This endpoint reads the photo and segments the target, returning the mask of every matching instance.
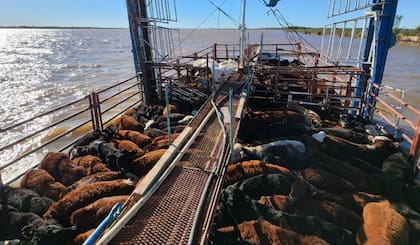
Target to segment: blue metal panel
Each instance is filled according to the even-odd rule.
[[[139,17],[137,2],[136,0],[126,0],[129,23],[129,26],[132,46],[132,50],[134,63],[136,74],[140,73],[141,71],[139,61],[138,52],[138,45],[135,44],[139,42],[135,40],[138,38],[138,30],[135,19]]]
[[[375,36],[375,53],[373,54],[373,58],[371,82],[370,86],[373,92],[373,97],[369,93],[370,90],[367,90],[366,97],[366,104],[363,115],[365,117],[371,118],[373,115],[374,109],[376,105],[376,101],[375,96],[377,96],[379,92],[378,88],[373,88],[373,84],[381,85],[386,61],[387,57],[388,51],[392,44],[392,29],[396,12],[398,0],[383,0],[384,3],[382,11],[377,11],[380,13],[377,17],[376,29]],[[380,0],[374,0],[375,3]]]

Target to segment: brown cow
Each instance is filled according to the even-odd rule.
[[[42,169],[36,169],[34,170],[30,170],[26,172],[22,178],[21,183],[22,187],[30,189],[42,196],[45,196],[57,201],[61,196],[67,192],[67,188],[61,183],[56,181],[46,170]]]
[[[288,197],[283,195],[275,195],[273,196],[265,196],[259,199],[259,203],[263,204],[272,208],[290,213],[307,216],[317,216],[341,226],[353,232],[357,231],[357,230],[362,222],[361,218],[355,213],[333,202],[327,201],[322,201],[309,198],[301,199],[292,205],[290,205]]]
[[[354,143],[345,139],[331,135],[327,135],[323,142],[326,147],[326,152],[331,155],[340,159],[345,160],[359,158],[373,164],[379,168],[382,168],[382,164],[385,159],[390,155],[396,152],[397,147],[391,140],[384,136],[375,136],[373,144],[360,144]]]
[[[58,201],[52,205],[50,207],[43,215],[44,218],[51,218],[56,219],[62,224],[66,226],[70,225],[70,215],[78,209],[88,205],[98,199],[104,197],[119,195],[127,195],[131,193],[134,188],[134,184],[131,180],[121,179],[110,181],[103,181],[90,184],[81,187],[70,192],[65,195]]]
[[[82,245],[86,239],[87,240],[90,236],[95,230],[96,229],[91,229],[83,233],[79,234],[74,238],[72,242],[74,243],[69,243],[69,245],[71,244],[74,245],[74,244],[78,245]]]
[[[152,141],[150,137],[146,135],[136,131],[132,130],[125,130],[119,129],[116,135],[117,140],[118,139],[124,139],[129,140],[133,142],[139,146],[139,147],[143,147],[151,143]]]
[[[343,161],[339,160],[324,153],[319,151],[314,151],[313,159],[317,164],[319,166],[330,173],[342,178],[349,182],[356,187],[359,191],[366,192],[374,194],[379,194],[383,192],[380,182],[370,175],[360,169],[349,164]]]
[[[133,173],[139,178],[147,174],[147,173],[155,164],[161,157],[166,151],[166,149],[159,149],[161,150],[157,150],[149,152],[133,161],[132,166]]]
[[[332,193],[344,193],[351,192],[355,191],[355,186],[350,183],[344,179],[323,170],[319,169],[308,168],[301,171],[302,176],[311,184],[315,186],[320,189],[325,190]]]
[[[289,169],[277,165],[266,163],[261,162],[263,161],[257,160],[251,160],[249,161],[245,161],[234,164],[228,166],[226,173],[225,184],[230,185],[238,181],[264,173],[267,174],[274,173],[278,173],[289,174]]]
[[[143,130],[145,125],[142,123],[136,120],[133,116],[125,114],[117,118],[116,126],[121,130],[132,130],[140,132],[144,131]]]
[[[168,136],[167,135],[164,135],[160,136],[153,138],[152,143],[156,143],[159,142],[163,140],[168,140]],[[171,136],[171,140],[175,140],[179,135],[181,133],[172,133]]]
[[[356,213],[356,214],[361,215],[364,207],[371,202],[376,202],[384,200],[384,197],[381,196],[363,192],[344,193],[340,194],[335,194],[331,193],[321,190],[316,190],[313,195],[315,199],[323,200],[327,200],[338,204]]]
[[[68,155],[64,153],[58,152],[49,152],[45,156],[40,163],[38,167],[41,169],[45,169],[56,180],[62,183],[66,186],[68,186],[72,184],[86,175],[86,169],[82,167],[73,164]]]
[[[178,110],[177,106],[172,104],[169,104],[169,112],[177,112]],[[167,115],[167,109],[166,105],[163,109],[162,115],[165,116]]]
[[[136,152],[135,158],[142,156],[145,153],[143,149],[141,149],[138,145],[133,142],[129,140],[113,140],[109,142],[116,148],[120,150],[126,150],[129,152]]]
[[[245,118],[241,123],[241,127],[246,128],[246,130],[241,130],[238,135],[239,138],[247,142],[260,144],[278,139],[278,137],[292,136],[299,135],[307,131],[307,123],[304,116],[297,112],[289,110],[285,110],[283,111],[248,111]]]
[[[326,245],[330,243],[328,243],[322,239],[316,236],[310,235],[303,235],[296,232],[285,229],[279,226],[274,225],[266,220],[257,221],[253,220],[254,221],[246,221],[238,225],[238,228],[242,239],[253,244],[261,244],[284,245],[294,244],[307,245]],[[227,233],[228,234],[234,234],[234,226],[229,227],[220,228],[216,231],[220,234],[221,232],[225,237]]]
[[[102,161],[99,157],[91,155],[84,155],[86,156],[77,157],[72,160],[73,164],[84,167],[86,170],[88,175],[94,174],[100,172],[104,172],[111,171]]]
[[[385,244],[383,245],[392,244],[409,244],[409,240],[408,235],[409,227],[406,219],[395,210],[388,201],[383,201],[376,203],[370,203],[366,205],[363,211],[363,226],[359,230],[356,236],[356,240],[358,244]]]
[[[122,172],[112,171],[108,171],[106,172],[100,172],[90,175],[86,176],[78,181],[74,183],[70,186],[68,187],[68,191],[74,190],[83,186],[89,184],[101,181],[107,181],[119,179],[124,178],[124,174]]]
[[[126,201],[129,196],[127,195],[122,195],[120,196],[114,196],[101,198],[94,202],[73,212],[70,217],[71,224],[76,226],[78,231],[84,232],[95,227],[99,225],[102,220],[107,216],[113,207],[117,202],[122,204]]]

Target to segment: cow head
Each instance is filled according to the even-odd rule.
[[[22,228],[22,234],[23,238],[31,243],[29,244],[38,244],[47,245],[52,244],[50,245],[58,244],[61,242],[72,239],[77,235],[76,229],[74,226],[70,227],[63,227],[59,225],[55,224],[51,224],[43,225],[37,227],[32,224],[28,224]]]

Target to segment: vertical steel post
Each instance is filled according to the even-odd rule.
[[[96,130],[97,129],[96,124],[95,110],[94,106],[93,97],[92,93],[91,93],[88,98],[89,98],[89,105],[91,117],[92,127],[93,130]]]
[[[142,79],[144,91],[143,90],[145,104],[155,104],[160,99],[156,90],[156,84],[155,73],[152,62],[152,54],[150,46],[149,47],[150,41],[148,30],[149,24],[147,20],[148,16],[147,13],[145,0],[126,0],[129,23],[132,45],[132,49],[136,73],[143,72],[143,79]]]
[[[0,196],[2,208],[0,212],[0,216],[1,220],[5,221],[5,227],[2,227],[0,230],[0,235],[2,235],[2,237],[5,237],[6,233],[6,227],[10,227],[10,221],[8,211],[7,197],[6,196],[2,179],[1,172],[0,170]]]
[[[244,68],[244,61],[245,37],[246,39],[245,34],[246,28],[245,24],[246,4],[246,0],[242,0],[241,10],[242,16],[241,30],[240,41],[240,54],[239,67],[240,69]]]
[[[366,74],[362,74],[358,75],[358,78],[356,82],[355,97],[362,97],[363,93],[368,94],[369,92],[369,87],[366,83],[367,79],[368,79],[366,75],[368,73],[372,65],[367,63],[369,54],[372,47],[372,43],[374,31],[375,20],[372,16],[369,21],[368,31],[366,39],[363,53],[363,57],[361,57],[363,40],[364,39],[367,19],[365,19],[363,24],[362,31],[362,35],[360,41],[358,52],[358,60],[359,66]],[[352,106],[355,107],[359,107],[359,101],[353,101]],[[364,98],[365,106],[365,107],[369,106]],[[364,116],[362,108],[362,116]]]
[[[98,93],[95,92],[93,93],[95,97],[95,104],[97,121],[98,121],[97,123],[98,127],[101,131],[103,130],[103,126],[102,115],[100,101]]]
[[[231,157],[231,159],[232,163],[235,159],[234,150],[234,120],[233,113],[234,115],[233,106],[233,88],[229,88],[229,102],[230,120],[230,126],[229,124],[230,130],[230,134],[229,132],[230,138]]]
[[[168,133],[167,131],[168,137],[168,146],[172,145],[171,144],[171,131],[170,116],[169,99],[169,83],[167,83],[165,87],[165,99],[166,103],[167,119],[167,125]]]
[[[420,171],[420,115],[418,118],[417,126],[414,132],[414,136],[413,143],[411,144],[410,153],[409,151],[410,161],[413,165],[415,176],[417,176],[419,171]]]

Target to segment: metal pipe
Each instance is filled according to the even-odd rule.
[[[234,150],[234,120],[233,113],[234,115],[233,106],[233,88],[229,88],[229,101],[230,119],[230,140],[231,156],[231,160],[233,163],[235,159]]]
[[[351,53],[351,51],[353,44],[354,37],[357,24],[357,20],[353,20],[352,32],[351,33],[350,41],[347,55],[346,62],[349,62],[350,57]]]
[[[241,70],[244,66],[244,59],[245,39],[245,34],[246,29],[245,24],[246,4],[246,0],[242,0],[241,10],[242,14],[241,35],[240,33],[240,56],[239,67]]]
[[[0,128],[0,133],[7,131],[11,129],[22,125],[28,122],[30,122],[36,119],[37,118],[47,115],[54,112],[58,111],[67,107],[83,101],[84,100],[88,99],[89,95],[87,95],[82,98],[64,105],[48,111],[37,115],[30,118],[17,123],[13,125],[9,126],[5,128]]]
[[[36,131],[28,135],[9,144],[5,146],[0,148],[0,152],[1,151],[19,143],[32,137],[44,131],[49,128],[56,126],[61,123],[76,116],[88,111],[87,107],[86,109],[83,110],[70,115],[70,116],[64,118],[54,123],[49,125],[46,127]],[[8,165],[9,164],[5,164],[4,166]]]
[[[136,76],[131,77],[115,84],[106,88],[97,90],[96,92],[98,93],[102,93],[118,86],[128,82],[136,78],[137,78],[137,74]],[[142,74],[140,71],[138,75],[143,75]]]
[[[165,99],[166,103],[167,117],[167,123],[168,133],[167,131],[168,137],[168,146],[172,145],[171,144],[171,131],[170,116],[169,99],[169,85],[170,84],[166,83],[165,90]]]
[[[95,242],[102,234],[109,225],[118,218],[122,209],[122,204],[118,203],[114,205],[112,209],[107,216],[102,221],[99,225],[94,231],[85,241],[82,245],[93,245]]]
[[[376,96],[376,101],[378,102],[384,106],[398,117],[401,119],[413,129],[415,130],[416,128],[416,126],[403,115],[400,113],[398,111],[381,99],[377,97]]]
[[[412,142],[409,154],[410,155],[410,159],[413,165],[413,168],[415,173],[415,177],[417,176],[420,169],[420,115],[419,117],[416,129],[415,129],[413,142]]]
[[[348,22],[344,22],[344,24],[342,28],[342,32],[341,35],[338,49],[336,57],[336,63],[338,64],[340,61],[342,49],[344,34],[345,34],[345,30],[347,23]]]
[[[377,108],[376,110],[376,114],[379,116],[389,124],[393,127],[396,128],[397,128],[397,124],[396,126],[393,121],[387,117],[384,113],[380,112]],[[413,139],[412,139],[406,134],[402,132],[401,132],[403,137],[408,143],[412,145],[413,143]]]
[[[385,95],[389,96],[390,97],[399,103],[400,105],[405,107],[414,113],[418,116],[420,116],[420,111],[416,110],[413,106],[408,105],[406,102],[392,94],[386,91],[384,91],[381,87],[381,92]]]
[[[218,166],[217,167],[213,173],[217,175],[222,173],[220,173],[222,168],[223,170],[222,162],[224,161],[225,155],[226,146],[227,138],[226,129],[225,129],[221,114],[222,114],[218,109],[215,103],[214,98],[210,101],[213,107],[217,117],[218,122],[221,128],[223,135],[222,152],[221,152],[219,160],[216,166]],[[209,222],[209,213],[207,213],[206,219],[204,222],[204,227],[208,227]],[[193,224],[192,233],[195,231],[198,219],[196,215],[196,219]],[[192,244],[193,240],[193,235],[190,235],[190,238],[188,244]],[[201,200],[200,201],[199,207],[201,207],[204,203],[204,199],[199,199]],[[202,244],[203,240],[199,243]],[[202,198],[205,196],[203,194]],[[202,200],[203,200],[203,203],[201,203]],[[207,190],[207,185],[206,188]],[[213,205],[208,205],[211,206]]]
[[[6,221],[0,232],[0,234],[2,238],[5,237],[6,233],[7,233],[5,228],[8,227],[10,227],[10,219],[9,219],[7,199],[4,188],[1,170],[0,173],[0,196],[2,208],[0,212],[0,217],[2,221]]]
[[[101,116],[99,110],[99,108],[100,104],[98,100],[99,100],[98,96],[96,92],[92,92],[91,95],[93,103],[93,107],[94,117],[95,125],[94,130],[102,130],[101,123]]]

